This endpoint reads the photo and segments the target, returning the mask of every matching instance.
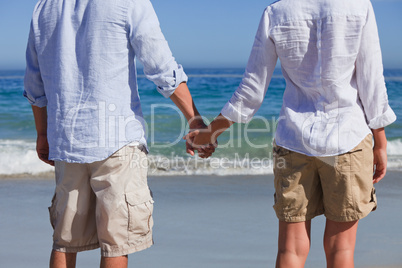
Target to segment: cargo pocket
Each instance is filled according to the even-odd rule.
[[[145,236],[152,231],[153,224],[153,220],[152,215],[154,202],[151,195],[150,189],[147,187],[136,191],[130,192],[125,194],[125,198],[128,206],[128,228],[129,232],[138,236]]]
[[[364,158],[365,158],[364,154],[363,149],[359,148],[356,148],[344,154],[337,156],[336,167],[337,170],[343,172],[357,172],[361,170],[362,169],[362,165],[364,162]]]
[[[56,195],[55,193],[54,195],[51,202],[51,206],[49,207],[48,208],[49,212],[49,216],[51,225],[53,228],[54,230],[55,228],[55,224],[57,216],[56,213],[56,207],[55,203]]]

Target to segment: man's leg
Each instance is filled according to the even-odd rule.
[[[127,259],[126,255],[148,248],[153,244],[152,235],[153,220],[152,216],[153,208],[153,201],[151,193],[147,183],[147,177],[148,163],[145,148],[132,145],[127,145],[105,160],[96,162],[90,164],[91,179],[90,181],[92,189],[96,196],[96,204],[97,234],[100,242],[102,259],[101,262],[101,267],[127,267]]]
[[[65,253],[52,250],[49,267],[52,268],[75,268],[76,264],[76,253]]]
[[[127,268],[128,262],[128,258],[126,254],[125,256],[117,257],[102,257],[101,259],[101,263],[100,268]]]
[[[277,257],[276,268],[287,268],[291,267],[293,268],[304,267],[305,262],[310,248],[310,238],[311,220],[305,221],[307,222],[290,223],[282,221],[279,221],[278,251]]]
[[[345,268],[354,268],[354,252],[356,240],[356,236],[358,224],[358,221],[348,222],[335,222],[327,219],[325,231],[324,236],[324,247],[326,255],[327,263],[327,268],[336,268],[340,267]]]
[[[50,267],[55,268],[64,267],[70,268],[76,266],[76,253],[65,253],[65,251],[71,251],[78,252],[92,249],[99,248],[96,229],[95,211],[95,196],[92,192],[89,182],[88,168],[85,164],[71,163],[55,161],[56,185],[55,193],[51,206],[49,210],[52,227],[54,228],[53,239],[54,243],[52,247],[61,251],[53,250],[50,259]]]

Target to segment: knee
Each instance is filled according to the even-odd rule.
[[[344,253],[342,254],[353,253],[354,251],[356,241],[357,221],[351,222],[342,223],[338,223],[328,220],[327,219],[326,229],[324,235],[324,249],[327,254]]]
[[[338,254],[345,255],[343,256],[351,255],[353,256],[355,247],[354,243],[350,243],[349,241],[332,241],[334,240],[324,238],[324,244],[323,244],[325,252],[327,256],[334,256]]]
[[[310,244],[308,240],[307,242],[305,241],[303,242],[299,241],[299,243],[296,243],[292,245],[280,245],[278,248],[278,255],[281,255],[294,256],[298,258],[306,258],[309,253],[310,248]]]
[[[309,251],[309,247],[305,248],[305,247],[302,248],[293,249],[283,248],[278,248],[278,252],[276,264],[276,268],[286,268],[290,267],[297,268],[303,268]]]

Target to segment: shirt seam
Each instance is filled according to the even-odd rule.
[[[286,20],[281,20],[277,23],[273,24],[270,23],[271,26],[270,29],[278,27],[290,22],[295,22],[312,21],[323,20],[332,17],[332,18],[345,17],[349,17],[364,18],[366,21],[367,15],[368,14],[352,14],[334,13],[329,13],[323,16],[319,16],[312,18],[290,18]],[[272,21],[271,19],[270,22]]]

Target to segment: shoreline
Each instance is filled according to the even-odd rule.
[[[0,181],[3,180],[49,180],[54,179],[55,175],[55,173],[54,171],[50,171],[48,172],[43,172],[36,174],[25,173],[15,174],[0,174]]]
[[[233,171],[233,174],[222,174],[214,173],[200,174],[186,173],[182,171],[178,172],[166,172],[166,174],[162,173],[162,172],[157,174],[153,173],[148,173],[148,178],[160,178],[189,177],[189,176],[198,178],[205,177],[215,177],[219,178],[224,177],[240,177],[262,177],[266,176],[273,177],[273,173],[269,172],[261,174],[253,174],[242,171],[245,173],[236,174]],[[0,174],[0,181],[9,180],[51,180],[55,178],[55,171],[49,171],[47,172],[43,172],[35,174],[26,173],[14,174]],[[402,178],[402,170],[396,169],[388,169],[386,175],[383,180],[390,176],[396,176],[399,174]]]

